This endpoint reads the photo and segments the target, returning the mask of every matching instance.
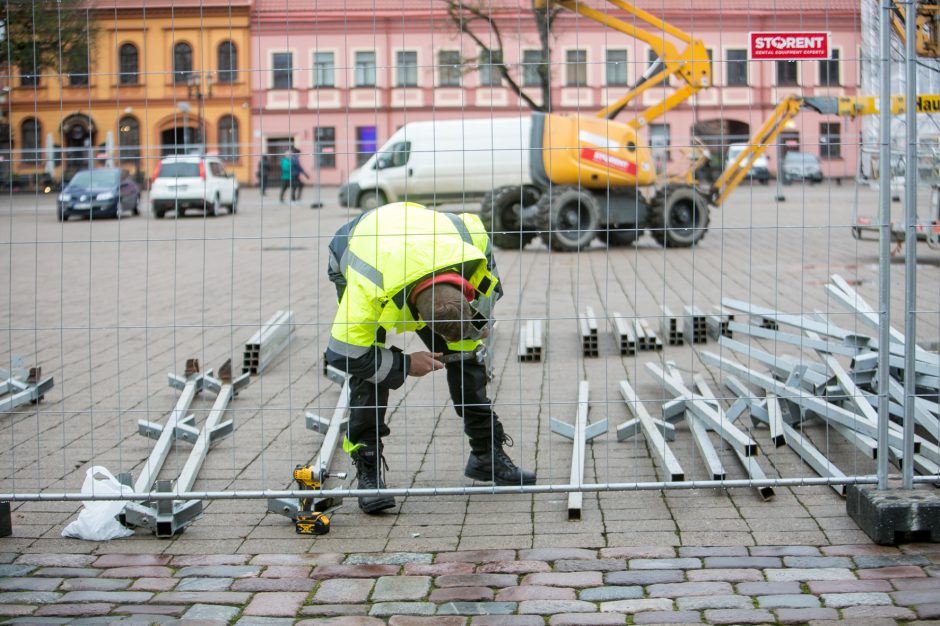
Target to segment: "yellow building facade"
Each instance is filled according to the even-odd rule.
[[[60,74],[44,69],[39,76],[24,75],[16,67],[11,74],[6,106],[12,146],[10,157],[13,180],[66,181],[74,171],[93,165],[121,165],[143,180],[152,176],[161,156],[202,152],[219,155],[240,182],[250,182],[251,84],[248,64],[250,60],[250,0],[105,0],[91,13],[98,27],[95,45],[91,47],[87,68],[72,66],[72,73]]]

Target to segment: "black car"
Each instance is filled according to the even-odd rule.
[[[78,171],[59,195],[57,205],[57,214],[59,221],[65,221],[72,215],[86,217],[121,217],[124,213],[139,214],[140,189],[127,170],[116,168],[98,168]]]

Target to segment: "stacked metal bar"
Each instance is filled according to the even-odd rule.
[[[295,328],[293,311],[277,311],[262,328],[257,331],[245,344],[242,372],[254,375],[260,374],[284,349],[289,343]]]
[[[697,307],[693,305],[686,305],[684,308],[683,329],[686,340],[693,344],[705,343],[707,340],[707,327],[705,314]]]
[[[636,319],[634,322],[634,330],[636,338],[637,349],[643,351],[658,351],[663,349],[663,343],[647,321],[642,319]]]
[[[586,306],[585,311],[579,315],[578,321],[582,344],[582,352],[585,357],[595,357],[599,355],[598,346],[598,327],[592,306]]]
[[[519,361],[540,361],[542,353],[542,325],[540,319],[525,321],[520,329],[517,355]]]
[[[707,336],[716,341],[722,336],[731,338],[733,335],[729,324],[734,321],[734,315],[729,311],[720,306],[716,305],[713,308],[713,313],[706,317]]]
[[[678,319],[667,306],[662,306],[661,332],[665,340],[668,345],[684,345],[684,336],[683,332],[680,328]]]
[[[611,318],[611,323],[612,331],[619,347],[620,354],[623,356],[631,356],[636,354],[637,346],[637,339],[632,325],[618,312],[614,312]]]

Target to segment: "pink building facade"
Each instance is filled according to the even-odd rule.
[[[292,146],[299,151],[304,168],[323,185],[339,185],[396,130],[408,121],[529,115],[531,110],[481,57],[480,47],[452,23],[445,0],[377,2],[370,0],[321,0],[288,6],[287,0],[256,0],[252,15],[252,155],[279,155]],[[712,58],[713,85],[655,120],[643,131],[661,166],[668,167],[697,135],[720,153],[729,143],[742,142],[768,118],[778,102],[786,96],[857,95],[860,82],[861,34],[859,2],[850,0],[808,3],[797,0],[641,0],[635,4],[705,43]],[[554,22],[551,42],[551,104],[552,112],[590,115],[622,96],[649,66],[651,50],[645,43],[564,10]],[[858,168],[859,122],[805,111],[789,123],[769,157],[773,173],[784,151],[797,149],[819,155],[826,177],[852,177]],[[499,50],[513,77],[537,103],[542,99],[534,69],[541,47],[529,3],[484,2],[498,21],[503,46],[492,39],[486,45]],[[747,52],[748,32],[824,30],[831,34],[831,58],[827,61],[749,61]],[[655,87],[615,119],[627,122],[635,112],[669,95],[669,87]],[[612,15],[632,21],[627,14],[599,0],[593,5]],[[268,165],[273,176],[280,176],[276,157]],[[636,26],[656,31],[639,21]]]

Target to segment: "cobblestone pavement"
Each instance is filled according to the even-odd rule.
[[[940,551],[936,545],[874,546],[846,513],[844,499],[828,486],[778,487],[769,502],[749,488],[585,492],[579,519],[568,519],[567,493],[398,496],[398,507],[380,516],[364,516],[351,499],[334,514],[331,534],[315,538],[296,535],[291,522],[252,499],[206,501],[204,515],[173,538],[160,539],[143,530],[126,539],[100,543],[62,538],[61,532],[81,508],[80,502],[12,502],[13,535],[0,540],[0,615],[26,623],[162,622],[264,624],[560,624],[816,622],[837,619],[875,625],[940,617]],[[51,196],[12,196],[0,202],[0,272],[10,283],[0,290],[0,367],[17,355],[56,379],[43,401],[0,417],[0,493],[78,492],[91,465],[140,475],[154,442],[136,434],[138,419],[162,423],[179,396],[165,381],[191,356],[216,369],[227,357],[239,364],[243,343],[277,310],[294,310],[298,326],[288,350],[239,394],[226,415],[235,423],[233,435],[212,446],[194,487],[198,492],[289,488],[291,469],[315,456],[324,436],[306,428],[304,414],[332,415],[340,390],[323,376],[322,358],[336,297],[325,277],[326,244],[337,227],[355,214],[333,205],[334,191],[325,191],[323,210],[283,205],[245,189],[237,216],[57,223]],[[597,244],[578,254],[554,254],[538,241],[522,251],[497,251],[507,295],[499,305],[491,396],[516,445],[508,452],[521,465],[538,470],[540,485],[568,485],[573,455],[571,443],[551,430],[551,419],[574,423],[579,381],[590,381],[590,423],[608,420],[606,433],[590,441],[584,461],[586,484],[650,482],[662,478],[642,437],[618,441],[615,426],[630,418],[617,384],[629,380],[654,418],[670,395],[646,373],[645,364],[674,361],[688,384],[699,373],[722,394],[721,373],[703,364],[701,350],[720,351],[714,341],[621,357],[604,324],[597,358],[582,358],[576,316],[588,305],[601,317],[616,313],[656,320],[664,304],[678,314],[687,303],[708,311],[724,297],[753,301],[791,313],[825,312],[843,328],[857,323],[825,295],[829,274],[842,273],[872,303],[877,301],[877,243],[854,241],[849,233],[853,207],[871,210],[872,190],[827,185],[787,188],[785,203],[774,203],[774,188],[742,188],[712,219],[708,236],[693,250],[664,250],[645,237],[636,246],[608,249]],[[448,399],[444,376],[427,376],[393,393],[386,452],[390,488],[481,487],[462,477],[468,446]],[[918,259],[917,338],[932,350],[940,330],[940,266],[936,254],[922,250]],[[848,476],[873,474],[875,462],[818,422],[803,430]],[[761,446],[757,461],[769,477],[816,477],[791,449],[772,445],[768,430],[741,423]],[[521,324],[535,318],[547,323],[542,361],[520,363],[515,356]],[[711,478],[684,425],[670,444],[690,481]],[[893,325],[904,327],[903,265],[891,263]],[[160,478],[174,478],[186,462],[191,445],[181,442],[172,448]],[[728,479],[746,477],[735,454],[715,439]],[[213,400],[202,393],[191,408],[197,426],[204,421]],[[757,342],[766,352],[801,355],[796,349]],[[331,469],[352,472],[347,457],[337,454]],[[329,480],[328,489],[350,486],[351,476]]]

